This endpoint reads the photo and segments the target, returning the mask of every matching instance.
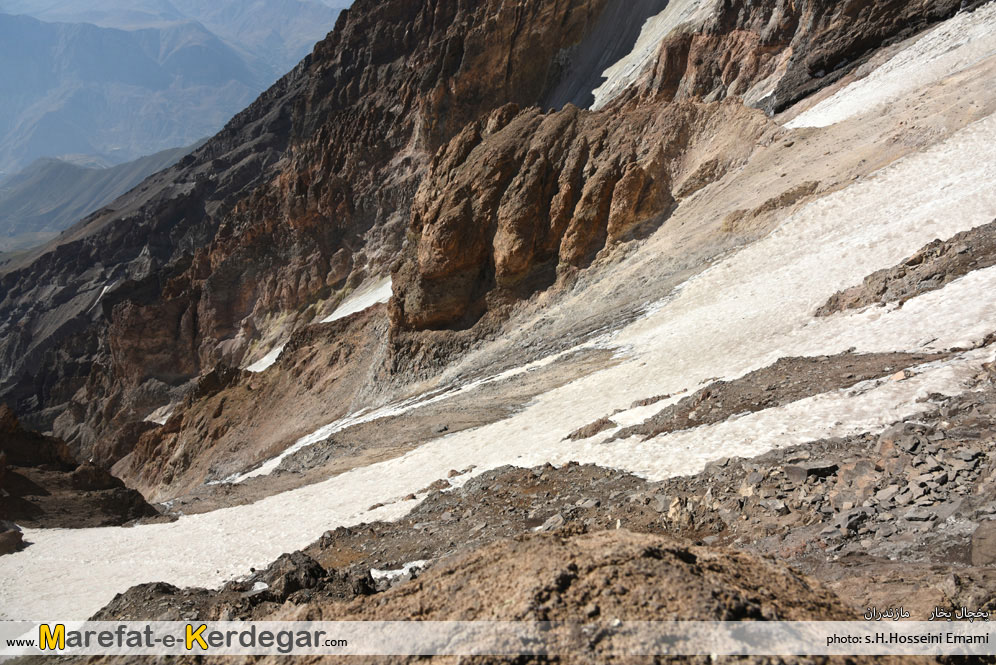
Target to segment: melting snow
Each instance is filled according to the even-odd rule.
[[[321,323],[328,323],[362,311],[377,304],[386,302],[392,297],[392,283],[390,277],[362,291],[355,293],[343,301],[333,313],[321,321]]]
[[[175,404],[168,404],[153,411],[150,415],[145,418],[145,422],[149,422],[164,426],[172,414],[175,407]]]
[[[216,586],[254,566],[262,568],[282,553],[304,546],[336,526],[401,517],[413,504],[399,499],[447,475],[449,469],[476,465],[474,475],[507,464],[526,466],[575,460],[610,465],[655,479],[697,471],[708,460],[735,454],[747,456],[820,437],[877,430],[929,407],[919,399],[931,393],[959,394],[993,352],[973,351],[947,361],[921,366],[910,380],[871,382],[736,419],[643,442],[562,441],[567,432],[644,397],[691,388],[710,377],[734,378],[784,356],[838,353],[854,347],[860,352],[948,348],[979,340],[992,331],[996,315],[996,268],[977,271],[897,308],[876,308],[817,319],[811,313],[837,290],[860,282],[870,272],[896,264],[932,239],[948,237],[996,218],[996,116],[970,125],[933,149],[900,160],[870,177],[800,208],[772,233],[689,281],[671,301],[618,332],[611,341],[629,354],[619,364],[536,397],[527,407],[506,420],[436,439],[404,455],[250,504],[181,518],[175,522],[126,528],[25,530],[28,549],[0,558],[0,618],[85,618],[130,585],[158,579],[182,586]],[[369,505],[396,501],[370,512]]]
[[[849,85],[786,124],[788,128],[811,127],[823,127],[838,123],[887,103],[896,101],[917,90],[970,67],[996,54],[996,3],[990,3],[970,13],[963,13],[944,23],[917,40],[866,77]]]
[[[378,410],[368,414],[365,409],[323,427],[308,435],[301,438],[279,455],[265,462],[257,468],[248,472],[231,476],[221,482],[233,484],[240,483],[250,478],[271,474],[284,459],[309,446],[324,440],[330,436],[351,426],[377,419],[384,416]]]
[[[256,468],[241,474],[235,474],[221,481],[215,481],[207,484],[238,484],[250,478],[268,475],[277,469],[284,459],[349,427],[395,416],[472,391],[483,385],[503,381],[553,363],[561,357],[582,348],[592,348],[600,344],[599,339],[580,346],[495,375],[459,385],[451,386],[423,395],[419,395],[374,409],[363,409],[326,425],[299,439],[280,454],[268,460]]]
[[[364,310],[376,304],[388,301],[392,294],[391,280],[389,279],[376,283],[369,288],[355,294],[344,300],[332,314],[320,322],[328,323]],[[276,363],[286,344],[281,344],[273,349],[258,361],[246,367],[247,371],[258,373],[264,372]]]
[[[91,306],[88,311],[94,309],[100,302],[106,293],[117,285],[117,280],[108,284],[103,287],[100,293],[97,298]]]

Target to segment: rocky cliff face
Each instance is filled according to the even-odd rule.
[[[82,452],[112,463],[130,444],[119,440],[124,426],[174,398],[177,388],[219,363],[238,364],[271,315],[308,318],[307,308],[376,272],[384,272],[401,246],[411,201],[428,157],[468,122],[504,103],[534,104],[556,78],[554,55],[583,36],[605,1],[503,3],[397,2],[358,2],[314,53],[196,153],[73,229],[33,259],[7,266],[0,285],[2,394],[41,427],[53,426]]]
[[[957,11],[958,0],[873,3],[766,0],[762,2],[672,3],[703,10],[704,19],[678,25],[662,37],[640,79],[597,113],[558,102],[580,96],[563,93],[594,67],[579,62],[609,17],[641,22],[665,5],[639,1],[623,12],[616,0],[532,0],[468,3],[457,0],[359,0],[310,56],[198,151],[66,233],[39,253],[0,268],[0,398],[14,403],[34,427],[53,428],[77,453],[109,465],[129,454],[141,436],[150,455],[160,453],[155,424],[142,422],[153,410],[184,398],[202,374],[246,363],[260,342],[308,323],[367,277],[394,269],[395,293],[390,312],[391,336],[416,340],[423,330],[479,327],[483,316],[498,320],[523,297],[570,279],[612,247],[666,221],[669,209],[740,163],[767,129],[763,110],[776,110],[837,78],[879,45]],[[743,138],[735,148],[715,142],[721,132],[735,132]],[[187,435],[174,432],[166,439],[194,441],[193,419]],[[395,355],[410,352],[405,343],[390,347]],[[385,367],[406,367],[396,358],[385,360]]]
[[[392,320],[401,331],[471,326],[483,315],[587,266],[598,253],[665,220],[672,205],[730,171],[764,132],[764,116],[749,105],[776,111],[842,76],[875,47],[957,10],[957,2],[831,3],[769,1],[757,3],[719,2],[702,25],[686,25],[664,36],[642,78],[601,111],[592,112],[569,105],[557,112],[507,106],[469,125],[435,156],[413,204],[409,243],[396,270]],[[742,150],[707,146],[717,132],[740,134]]]

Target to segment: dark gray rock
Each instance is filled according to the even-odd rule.
[[[788,480],[796,484],[804,484],[809,477],[825,478],[830,476],[837,472],[839,467],[836,463],[824,461],[814,461],[804,463],[788,465],[782,468]]]

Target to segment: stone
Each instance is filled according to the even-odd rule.
[[[893,499],[899,493],[899,487],[896,485],[891,485],[876,493],[875,497],[879,502],[884,503]]]
[[[958,460],[965,462],[972,462],[981,456],[981,452],[976,450],[964,449],[953,452],[951,456]]]
[[[71,473],[71,483],[74,489],[89,491],[112,489],[123,487],[123,482],[116,478],[104,469],[88,463],[81,465]]]
[[[962,505],[962,500],[955,500],[946,502],[935,507],[932,512],[933,512],[938,522],[943,522],[958,512]]]
[[[866,508],[856,508],[841,514],[838,518],[835,523],[841,530],[848,532],[854,531],[863,523],[867,520],[871,511]]]
[[[895,525],[891,523],[887,523],[878,527],[876,531],[877,535],[881,538],[887,538],[893,535],[897,532]]]
[[[264,571],[258,575],[261,581],[267,585],[271,594],[281,601],[291,594],[301,589],[312,589],[325,577],[325,570],[313,559],[302,552],[298,551],[293,553],[282,555]]]
[[[22,532],[13,523],[5,522],[0,522],[0,556],[18,551],[24,547],[23,536]]]
[[[977,566],[992,566],[996,565],[996,521],[986,521],[979,525],[973,534],[971,541],[971,557],[972,565]]]
[[[563,526],[566,522],[565,518],[560,514],[555,514],[549,518],[539,527],[538,531],[544,532],[554,530]]]
[[[788,480],[796,484],[804,484],[808,478],[812,477],[819,478],[826,478],[836,473],[839,467],[835,463],[823,461],[814,461],[804,463],[788,465],[782,468]]]

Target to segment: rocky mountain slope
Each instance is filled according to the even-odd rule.
[[[173,165],[193,148],[175,148],[109,168],[84,167],[58,159],[42,159],[0,183],[0,251],[11,251],[40,244],[85,216],[104,206],[135,187],[152,174]]]
[[[161,580],[173,586],[139,587],[107,608],[110,617],[148,606],[221,616],[374,615],[372,604],[338,604],[378,590],[369,573],[419,561],[498,560],[521,545],[494,542],[533,530],[564,530],[563,539],[522,540],[522,551],[587,556],[590,541],[625,550],[631,536],[572,536],[620,527],[775,556],[855,598],[848,580],[863,574],[868,602],[943,602],[908,586],[888,595],[890,570],[920,563],[914,587],[954,573],[979,582],[970,602],[989,605],[990,424],[996,273],[992,269],[996,120],[996,4],[937,1],[842,3],[815,1],[616,3],[606,0],[490,2],[359,0],[316,51],[204,146],[46,246],[0,268],[0,393],[30,425],[53,432],[156,502],[175,522],[93,531],[25,530],[33,547],[0,560],[12,582],[0,590],[9,617],[54,610],[94,613],[129,586]],[[40,583],[98,537],[103,549],[87,580],[69,577],[57,596]],[[431,569],[424,597],[404,586],[383,595],[384,603],[435,603]],[[170,555],[123,571],[116,562],[136,549]],[[585,612],[585,598],[564,598],[564,612]],[[260,579],[247,574],[296,549]],[[944,597],[968,602],[968,588],[954,584]],[[855,609],[829,595],[820,596],[835,612]],[[252,595],[257,580],[287,591]],[[597,75],[607,41],[614,60]],[[290,568],[298,587],[277,579]]]
[[[675,204],[744,161],[767,128],[764,117],[738,99],[758,86],[776,90],[759,101],[770,107],[783,105],[842,75],[875,46],[958,10],[954,2],[895,3],[859,20],[845,20],[840,6],[763,4],[744,12],[730,6],[664,38],[644,79],[608,110],[596,114],[570,107],[547,116],[530,109],[562,83],[570,53],[596,38],[605,2],[573,2],[562,6],[534,3],[512,6],[357,5],[312,56],[190,158],[45,249],[3,270],[3,394],[33,425],[54,430],[87,455],[171,399],[172,390],[220,363],[240,366],[253,357],[256,344],[285,335],[367,276],[396,269],[389,369],[434,373],[420,349],[424,329],[488,327],[485,311],[498,311],[584,268],[602,248],[660,224]],[[430,354],[467,347],[467,336],[430,334]],[[55,301],[38,298],[52,281],[64,285]],[[814,76],[834,61],[850,62],[833,76]],[[719,140],[715,129],[734,126],[740,140]]]

